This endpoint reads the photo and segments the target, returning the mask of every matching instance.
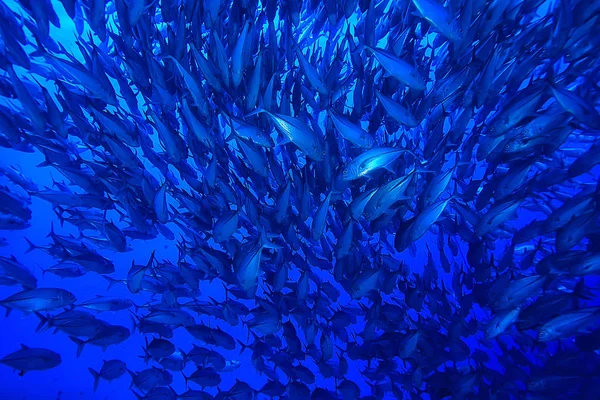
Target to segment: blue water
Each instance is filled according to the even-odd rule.
[[[167,297],[143,292],[135,294],[130,293],[126,285],[118,282],[109,289],[107,278],[91,272],[76,278],[63,278],[42,271],[61,261],[38,249],[31,251],[28,241],[38,246],[48,246],[51,242],[49,235],[51,230],[60,235],[71,235],[79,240],[91,243],[80,237],[81,231],[69,222],[61,223],[52,204],[34,195],[30,196],[6,177],[0,175],[0,185],[6,185],[13,191],[29,198],[32,217],[26,230],[0,231],[0,238],[6,238],[8,245],[0,248],[0,256],[13,257],[33,272],[38,281],[38,287],[63,288],[74,294],[78,301],[84,301],[99,296],[123,297],[131,299],[139,309],[103,312],[98,314],[98,318],[108,323],[128,327],[132,335],[127,340],[104,349],[96,346],[86,345],[80,357],[76,356],[76,344],[63,332],[54,333],[52,329],[37,331],[39,320],[34,314],[13,310],[7,317],[0,317],[0,357],[18,350],[21,343],[31,347],[48,348],[60,354],[62,361],[59,366],[45,371],[30,371],[19,377],[18,372],[5,365],[0,365],[0,399],[135,399],[136,395],[131,390],[131,378],[129,372],[111,382],[102,379],[94,392],[93,379],[87,368],[100,369],[104,360],[118,359],[124,361],[130,371],[141,371],[152,366],[161,367],[157,362],[145,363],[143,359],[145,340],[150,340],[158,335],[143,335],[133,329],[132,315],[145,315],[147,306],[160,304]],[[494,371],[521,388],[517,395],[497,398],[539,398],[525,390],[529,380],[548,358],[565,347],[575,354],[578,350],[573,346],[574,337],[570,336],[546,345],[539,344],[525,345],[529,342],[536,343],[537,331],[518,332],[511,324],[499,339],[506,343],[501,345],[495,340],[485,340],[483,332],[486,325],[495,314],[487,305],[476,302],[466,316],[460,316],[452,306],[449,311],[438,304],[435,310],[429,305],[418,311],[405,306],[408,315],[404,321],[428,321],[435,330],[439,325],[440,334],[450,335],[448,324],[441,325],[439,320],[452,321],[451,327],[465,326],[474,322],[480,324],[473,334],[467,334],[459,329],[459,338],[468,348],[470,355],[455,363],[450,356],[440,362],[435,371],[460,371],[466,374],[475,371]],[[436,275],[433,280],[438,288],[443,287],[447,292],[448,302],[454,304],[462,294],[472,293],[474,287],[460,280],[460,270],[469,263],[469,244],[455,235],[452,239],[457,249],[456,256],[452,254],[450,244],[440,246],[438,242],[441,228],[433,221],[426,234],[400,252],[394,250],[395,228],[388,231],[372,232],[366,222],[356,223],[361,231],[361,238],[355,233],[350,252],[365,255],[362,264],[369,266],[381,261],[380,255],[384,255],[394,266],[404,268],[404,276],[420,279],[430,273],[424,265],[432,262]],[[263,251],[263,269],[266,262],[270,266],[289,265],[288,286],[281,297],[292,299],[297,291],[297,283],[307,270],[316,277],[309,284],[309,293],[315,296],[319,294],[316,281],[329,282],[341,293],[337,302],[325,303],[333,310],[345,309],[362,316],[348,330],[350,341],[365,342],[364,336],[382,334],[381,326],[373,333],[361,310],[374,310],[372,298],[367,296],[357,300],[352,299],[348,279],[343,284],[335,280],[334,273],[334,261],[328,261],[325,254],[321,260],[326,267],[311,265],[299,265],[292,254],[301,259],[306,257],[306,250],[321,255],[325,253],[320,244],[306,236],[307,249],[286,253],[289,257],[276,258],[277,250]],[[257,371],[253,363],[250,350],[242,351],[241,343],[248,344],[256,340],[245,323],[251,316],[241,315],[240,321],[235,327],[222,320],[188,311],[194,316],[196,323],[222,329],[239,341],[233,351],[214,346],[204,345],[193,337],[182,327],[175,329],[173,338],[169,340],[182,352],[189,352],[194,344],[217,350],[225,359],[240,366],[229,371],[220,371],[221,383],[216,387],[208,387],[203,390],[215,396],[230,389],[237,381],[247,382],[255,391],[255,398],[269,398],[257,391],[267,382],[267,377]],[[160,233],[154,239],[144,240],[127,238],[128,251],[120,252],[88,244],[115,264],[115,272],[109,277],[116,280],[125,280],[132,263],[144,265],[153,253],[158,262],[174,265],[181,259],[178,244],[187,233],[172,221],[186,210],[169,194],[168,199],[172,220],[165,225],[173,232],[175,238],[170,240]],[[32,179],[39,187],[56,189],[56,182],[65,182],[72,190],[83,193],[81,188],[72,183],[56,169],[50,166],[39,166],[46,159],[38,150],[31,152],[21,152],[9,147],[0,147],[0,164],[4,166],[15,166],[23,175]],[[91,40],[100,47],[104,46],[88,22],[81,19],[76,23],[67,15],[62,2],[48,0],[60,19],[60,28],[50,24],[49,36],[75,59],[82,63],[87,62],[76,43]],[[521,207],[497,235],[489,239],[489,247],[485,249],[487,260],[499,261],[510,244],[510,240],[514,232],[531,222],[547,217],[546,209],[554,210],[561,202],[544,199],[539,203],[530,202],[528,207]],[[392,118],[384,117],[383,127],[375,130],[378,146],[405,146],[414,145],[422,151],[424,146],[417,141],[423,138],[424,132],[430,133],[435,129],[429,126],[434,117],[427,112],[422,123],[416,129],[398,128]],[[378,383],[366,376],[365,371],[376,364],[377,355],[373,354],[371,359],[351,360],[346,356],[349,366],[345,379],[358,385],[362,397],[373,394],[374,398],[397,399],[397,392],[373,390]],[[395,10],[408,7],[412,14],[417,11],[410,2],[383,1],[376,5],[381,18],[373,29],[378,36],[373,46],[382,49],[388,48],[388,43],[395,42],[400,33],[395,30],[381,31],[389,27],[391,16],[398,17]],[[292,145],[279,143],[271,153],[284,172],[292,164],[297,163],[293,171],[312,171],[316,174],[326,174],[325,169],[320,169],[322,164],[314,163]],[[256,174],[252,176],[236,176],[236,180],[227,180],[225,185],[236,188],[236,182],[245,182],[250,192],[260,193],[265,191],[265,186],[269,186],[262,205],[267,219],[276,204],[277,198],[284,188],[276,183],[274,174],[259,184],[255,184]],[[583,134],[582,130],[574,131],[555,154],[556,160],[567,160],[567,165],[587,150],[596,139],[596,131],[587,129]],[[336,199],[338,205],[329,207],[324,237],[331,245],[334,255],[343,220],[343,204],[348,205],[355,195],[347,190],[341,199]],[[223,279],[200,280],[199,294],[192,300],[221,304],[227,300]],[[316,381],[307,385],[310,389],[323,388],[335,392],[338,380],[324,377],[319,370],[317,358],[307,355],[305,359],[294,364],[306,366],[316,377]],[[15,70],[20,79],[29,87],[39,85],[47,88],[55,100],[59,97],[56,85],[38,74],[15,65]],[[324,202],[329,191],[313,183],[310,217],[304,222],[303,230],[298,229],[298,236],[310,233],[320,204]],[[573,196],[583,187],[596,185],[600,172],[597,167],[560,189],[567,196]],[[180,395],[190,388],[199,390],[200,386],[192,382],[186,383],[184,376],[190,376],[196,369],[192,362],[188,362],[184,372],[172,372],[173,381],[169,386]],[[425,50],[425,57],[436,57],[446,51],[443,46],[438,46],[437,41],[442,41],[434,28],[428,32],[421,26],[422,36],[413,40],[421,45],[429,44],[437,48]],[[255,297],[247,300],[238,299],[251,310],[267,299],[280,299],[271,293],[270,285],[263,281],[266,275],[263,270],[259,277],[259,286]],[[379,292],[387,304],[406,304],[409,294],[395,284],[393,293],[384,294],[385,279],[380,279],[370,293]],[[322,110],[314,110],[310,104],[303,104],[300,108],[312,115],[313,124],[323,132],[334,133],[325,111],[326,104]],[[360,43],[365,33],[357,31],[360,21],[365,16],[358,8],[349,15],[340,31],[345,33],[347,24],[349,31]],[[466,186],[479,179],[490,179],[486,174],[486,161],[472,161],[473,168],[463,182]],[[359,150],[345,142],[338,135],[342,156],[335,160],[331,155],[331,163],[347,163],[359,154]],[[314,44],[303,49],[305,54],[321,56],[328,49],[327,40],[333,40],[328,34],[314,39]],[[166,178],[142,153],[139,146],[135,151],[144,168],[155,177],[161,185]],[[338,110],[351,114],[357,106],[355,100],[357,83],[350,85],[343,106],[338,105]],[[507,347],[518,353],[531,362],[530,366],[517,374],[513,360],[508,360]],[[112,209],[105,214],[106,221],[113,221],[121,230],[130,225],[121,209],[117,212]],[[304,352],[309,352],[305,331],[297,318],[285,316],[283,322],[292,321]],[[436,63],[432,63],[427,74],[426,92],[433,91],[437,83],[444,80],[436,74],[437,62],[443,62],[436,58]],[[418,392],[412,391],[412,398],[434,399],[449,398],[430,391],[429,384],[420,384]],[[595,289],[600,282],[593,276],[586,277],[585,284],[593,294],[585,306],[598,306],[600,302]],[[370,61],[364,65],[373,81],[394,80],[380,69],[374,72],[373,65],[379,64],[370,57]],[[114,2],[108,2],[106,9],[108,31],[118,32]],[[370,124],[382,114],[375,114],[375,108],[361,115],[357,124],[371,133]],[[535,173],[556,166],[550,156],[539,159],[527,180],[533,179]],[[555,8],[553,2],[546,2],[529,15],[530,20],[535,22]],[[278,70],[282,85],[287,84],[287,74],[303,70],[296,60],[294,66],[286,65]],[[18,99],[2,97],[0,103],[27,118]],[[337,337],[334,341],[336,347],[331,363],[338,366],[342,349],[347,349],[350,345]],[[172,164],[169,169],[178,181],[177,189],[192,192],[191,187]],[[451,130],[461,108],[448,110],[449,117],[443,125],[444,136]],[[240,226],[232,240],[231,245],[248,242],[248,229]],[[227,252],[231,258],[235,253],[231,248],[215,242],[210,236],[210,232],[205,232],[208,246]],[[578,91],[597,103],[598,95],[593,87],[578,83]],[[22,290],[21,286],[0,286],[0,300]],[[30,55],[39,72],[53,65],[38,55]],[[477,108],[465,129],[473,135],[478,129],[476,119],[482,108]],[[158,153],[161,148],[158,136],[141,117],[141,122],[152,134],[149,138]],[[72,142],[81,146],[81,157],[88,162],[93,160],[80,138],[71,137]],[[22,15],[26,15],[26,11],[20,6],[18,1],[2,0],[4,5]],[[397,357],[392,360],[383,360],[397,363],[396,372],[409,373],[412,368]],[[523,250],[515,249],[519,263],[538,242],[532,240],[524,244],[530,247]],[[459,161],[462,155],[452,153],[443,164],[445,172]],[[307,26],[311,19],[308,3],[319,3],[306,1],[300,19]],[[344,67],[340,70],[344,72],[352,68],[351,53],[347,50],[342,56]],[[458,183],[453,182],[443,193],[443,197],[458,196]],[[440,251],[444,251],[445,257],[449,259],[452,269],[449,274],[443,271]],[[140,93],[136,93],[139,110],[146,110],[149,105]],[[227,136],[232,132],[223,116],[218,128]],[[235,145],[228,144],[230,152],[240,160],[247,161]],[[411,388],[386,376],[380,383],[391,381],[403,388],[406,397]],[[30,45],[24,46],[25,52],[32,53],[38,48],[29,32]],[[202,170],[189,158],[188,163],[198,174],[200,183],[204,179]],[[558,290],[573,291],[573,280],[563,284],[557,284]],[[126,114],[131,112],[129,105],[119,97],[119,109]],[[249,114],[239,102],[232,109],[240,116]],[[282,383],[286,385],[291,381],[279,368],[276,373]],[[468,398],[493,398],[477,389]],[[273,142],[281,142],[281,137],[274,129],[269,133]],[[372,93],[372,99],[363,100],[362,108],[371,107],[370,101],[376,102],[377,97]],[[484,367],[477,361],[483,351],[489,358]],[[256,28],[253,40],[257,40],[258,32],[267,33],[266,25]],[[276,26],[289,23],[278,14],[274,22]],[[161,32],[165,32],[167,24],[159,21],[157,16],[156,26]],[[219,94],[215,92],[209,103],[214,109],[218,109],[216,98]],[[521,306],[533,304],[537,296],[528,296]],[[404,105],[410,104],[412,92],[404,93]],[[505,104],[508,95],[503,92],[496,104]],[[316,96],[316,92],[305,80],[306,91]],[[311,37],[300,28],[296,37]],[[265,89],[268,79],[261,79],[261,94]],[[232,205],[234,210],[247,209],[244,204]],[[523,272],[514,265],[510,265],[516,276]],[[298,196],[299,188],[295,187],[291,192],[294,199]],[[547,255],[554,251],[552,243],[546,246]],[[234,163],[230,162],[228,173],[234,174]],[[428,338],[435,350],[435,338],[433,334]],[[526,88],[529,83],[525,80],[516,87]],[[549,106],[540,104],[539,112],[543,113]],[[344,399],[357,398],[340,392]],[[246,84],[250,77],[250,67],[244,79]],[[443,216],[456,215],[455,211],[447,211]],[[213,223],[220,215],[212,213],[211,218]],[[545,392],[542,398],[553,398],[552,394]],[[111,84],[118,89],[117,81],[110,78]],[[585,240],[575,249],[585,249]],[[534,264],[543,257],[534,254]],[[529,275],[535,272],[534,267],[524,272]],[[592,79],[598,73],[586,71]],[[193,299],[179,299],[180,305]],[[137,395],[143,396],[143,391],[134,388]],[[247,88],[243,85],[235,90],[242,92]],[[390,224],[401,222],[401,218],[395,218]],[[107,110],[116,111],[115,107],[108,105]],[[448,387],[453,385],[452,379],[448,378]],[[315,341],[319,348],[320,333]],[[510,12],[503,13],[503,18],[508,18]],[[283,337],[281,329],[275,336]],[[585,366],[596,371],[595,365]],[[95,119],[88,113],[90,123]],[[461,137],[466,144],[468,136]],[[207,162],[212,158],[207,156],[203,161]],[[456,293],[457,287],[465,292]],[[285,339],[283,352],[287,352]],[[562,53],[555,58],[562,60]],[[452,3],[469,4],[465,1]],[[278,32],[279,38],[286,33]],[[463,219],[462,225],[469,229]],[[286,231],[282,229],[273,236]],[[398,329],[406,332],[405,326]],[[592,357],[596,357],[597,353],[591,352]],[[37,4],[35,0],[31,0],[30,4]],[[537,112],[531,112],[532,116],[537,116]],[[491,276],[487,282],[495,281]],[[416,287],[417,292],[425,289]],[[412,105],[412,112],[418,108]],[[432,160],[424,160],[423,165]],[[294,203],[294,211],[299,207]],[[188,235],[189,243],[194,243]],[[326,324],[325,319],[321,319],[321,323]],[[207,42],[209,34],[205,32]],[[244,188],[238,185],[240,192]],[[204,1],[205,6],[211,1]],[[305,91],[300,96],[307,96]],[[210,196],[210,189],[205,195]],[[558,389],[565,391],[565,386]],[[210,57],[210,53],[202,52]],[[390,127],[397,130],[389,131]],[[158,102],[158,97],[152,100]],[[412,376],[414,381],[419,379]],[[81,24],[79,31],[77,24]]]

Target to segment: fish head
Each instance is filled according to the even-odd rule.
[[[534,379],[530,380],[527,384],[527,389],[530,391],[538,391],[542,389],[543,389],[544,383],[543,384],[543,379],[539,378],[540,379]]]
[[[454,44],[459,45],[465,38],[465,32],[455,20],[451,20],[448,25],[449,29],[448,28],[447,35],[448,39],[454,43]]]
[[[164,381],[165,382],[168,384],[172,383],[173,378],[171,374],[167,371],[166,370],[162,370],[161,372],[162,378]]]
[[[503,146],[503,152],[506,153],[515,153],[524,148],[527,143],[528,140],[522,135],[517,135],[517,136],[507,141]]]
[[[364,209],[363,215],[366,221],[372,221],[377,214],[377,211],[378,207],[376,206],[372,206],[374,207],[365,207],[365,211]]]
[[[62,293],[62,297],[64,304],[72,304],[76,302],[76,298],[71,292],[65,291]]]
[[[426,89],[427,80],[424,76],[419,73],[417,69],[413,69],[410,74],[413,81],[414,88],[420,91],[425,91]]]
[[[375,195],[368,201],[364,209],[362,214],[366,221],[371,221],[375,219],[381,215],[381,209],[380,196]]]
[[[0,217],[0,226],[2,226],[4,230],[21,230],[30,227],[30,223],[18,217],[11,215],[2,214]]]
[[[361,168],[361,164],[355,162],[351,162],[344,167],[341,172],[341,179],[344,181],[351,181],[359,178],[361,175],[360,171],[365,168],[364,167],[364,166]]]
[[[502,295],[498,297],[491,303],[493,309],[498,310],[503,309],[509,301],[508,297],[506,295]]]
[[[546,327],[542,327],[544,328],[541,328],[538,334],[538,340],[544,342],[548,341],[553,339],[552,329]]]

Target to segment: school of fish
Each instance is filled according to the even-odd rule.
[[[72,368],[90,369],[89,386],[95,389],[117,379],[131,379],[131,391],[121,398],[174,399],[597,399],[600,380],[600,112],[600,0],[346,0],[17,0],[0,2],[0,147],[23,156],[41,155],[39,169],[53,172],[52,186],[43,185],[11,163],[0,162],[0,282],[11,294],[0,299],[8,322],[19,314],[39,321],[38,332],[51,329],[70,338],[73,353],[122,344],[144,360],[147,369],[133,370],[120,358]],[[61,350],[2,341],[1,373],[40,374],[61,364]],[[55,214],[45,243],[27,239],[31,255],[14,254],[12,231],[26,231],[38,219],[31,199],[49,202]],[[113,254],[132,252],[157,238],[179,256],[114,262]],[[86,298],[78,298],[64,287],[46,285],[49,274],[72,282],[95,273],[102,284]],[[67,19],[76,30],[76,48],[70,49],[54,36]],[[225,388],[221,378],[244,368],[256,370],[262,382],[235,375],[235,384]],[[40,271],[22,260],[42,251],[54,259]],[[109,324],[103,317],[113,312],[130,316],[134,325]],[[226,350],[250,355],[250,366],[222,355]],[[174,331],[190,338],[184,347],[173,340]],[[113,296],[110,292],[125,285],[129,296]],[[353,368],[359,371],[361,383],[348,374]],[[174,375],[184,376],[184,385],[174,384]],[[206,294],[207,284],[222,297]]]

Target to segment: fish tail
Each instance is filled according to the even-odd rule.
[[[133,325],[132,329],[134,333],[139,329],[139,320],[136,314],[132,312],[131,320]]]
[[[98,372],[93,369],[94,368],[89,367],[88,369],[89,371],[92,375],[94,379],[94,392],[96,391],[99,383],[100,375]]]
[[[54,223],[52,220],[51,224],[51,228],[50,233],[45,237],[53,237],[55,236],[54,227]]]
[[[63,213],[66,211],[63,208],[57,205],[54,209],[54,211],[56,215],[59,220],[61,228],[64,227],[64,223],[66,220],[67,219],[63,217]]]
[[[573,297],[573,306],[576,310],[577,309],[579,305],[578,303],[580,299],[583,300],[593,300],[593,297],[586,293],[585,289],[585,282],[583,276],[576,284],[574,288],[572,293]]]
[[[85,345],[85,341],[82,340],[74,336],[69,336],[69,337],[77,346],[77,354],[76,352],[77,357],[80,357],[81,354]]]
[[[107,291],[111,289],[115,284],[119,283],[119,281],[111,277],[106,275],[102,275],[102,277],[106,279],[108,282]]]
[[[154,261],[155,254],[155,250],[153,250],[147,263],[147,267],[145,268],[150,268],[152,265]]]
[[[27,254],[34,250],[39,249],[40,247],[36,245],[32,242],[26,237],[24,237],[24,238],[27,243],[29,247],[28,248],[25,252],[25,254]]]
[[[181,373],[185,380],[186,386],[188,385],[189,377],[185,375],[185,374],[182,370]]]
[[[127,368],[127,370],[130,375],[132,379],[131,383],[129,387],[130,389],[134,387],[135,383],[135,380],[137,376],[136,373]],[[187,380],[186,383],[187,385]]]
[[[133,390],[132,389],[132,393],[136,396],[137,399],[142,399],[145,397],[143,397],[138,393]]]
[[[37,312],[34,312],[36,316],[40,319],[40,323],[38,325],[36,329],[36,332],[39,332],[48,322],[49,321],[47,317],[44,316],[40,313],[36,311]]]

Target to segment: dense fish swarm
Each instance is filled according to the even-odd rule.
[[[28,376],[47,374],[69,362],[72,370],[85,370],[90,395],[131,376],[131,389],[114,393],[106,398],[178,399],[535,399],[598,399],[600,383],[600,231],[599,227],[600,99],[600,0],[379,0],[153,0],[19,0],[0,3],[0,145],[2,149],[0,204],[2,306],[7,310],[2,332],[18,328],[20,313],[37,324],[38,335],[48,335],[43,347],[2,339],[0,362]],[[83,362],[93,347],[122,350]],[[35,158],[38,172],[28,174],[18,167]],[[68,390],[70,381],[65,377],[55,380],[56,390]]]

